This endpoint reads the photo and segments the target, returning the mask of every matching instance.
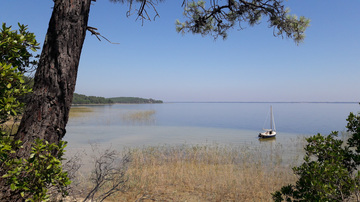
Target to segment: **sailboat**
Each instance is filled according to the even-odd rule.
[[[266,132],[259,133],[258,137],[261,138],[271,138],[276,136],[276,132],[275,123],[272,110],[272,106],[270,106],[270,129],[262,129]]]

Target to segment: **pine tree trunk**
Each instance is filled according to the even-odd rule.
[[[43,47],[38,67],[35,76],[35,82],[32,96],[30,101],[27,106],[19,127],[18,132],[14,138],[23,142],[23,148],[17,155],[25,158],[29,154],[31,145],[36,137],[46,140],[50,143],[57,143],[63,138],[66,132],[65,128],[67,123],[75,86],[81,52],[85,38],[90,8],[91,0],[56,0],[55,2],[46,37]]]

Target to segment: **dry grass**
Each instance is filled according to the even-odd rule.
[[[0,128],[1,130],[6,132],[6,134],[13,135],[16,133],[20,124],[21,118],[21,116],[13,116],[15,117],[11,117],[11,119],[4,123],[0,125]]]
[[[296,181],[296,177],[292,173],[291,166],[283,164],[281,158],[281,151],[275,151],[270,154],[265,154],[263,149],[236,148],[229,146],[220,146],[216,145],[206,146],[183,146],[164,146],[130,149],[127,153],[131,155],[131,161],[126,174],[128,179],[125,191],[108,198],[108,200],[117,201],[271,201],[271,193],[279,189],[283,186]]]

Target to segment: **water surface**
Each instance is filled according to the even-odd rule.
[[[332,131],[345,131],[346,119],[349,113],[359,111],[359,105],[355,103],[166,103],[162,104],[126,104],[86,106],[90,109],[71,117],[68,124],[65,140],[69,142],[69,148],[81,148],[89,146],[89,143],[96,143],[104,145],[110,145],[114,148],[149,145],[176,144],[218,144],[241,145],[248,144],[252,145],[271,144],[275,143],[285,145],[299,137],[313,135],[319,133],[328,134]],[[270,105],[272,105],[274,114],[277,132],[276,139],[264,142],[258,140],[257,134],[269,125],[265,121],[269,111]],[[84,106],[74,106],[74,108]]]

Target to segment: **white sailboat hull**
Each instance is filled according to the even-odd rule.
[[[276,135],[276,131],[270,130],[266,131],[261,133],[259,133],[258,137],[263,138],[269,138],[277,136]]]

